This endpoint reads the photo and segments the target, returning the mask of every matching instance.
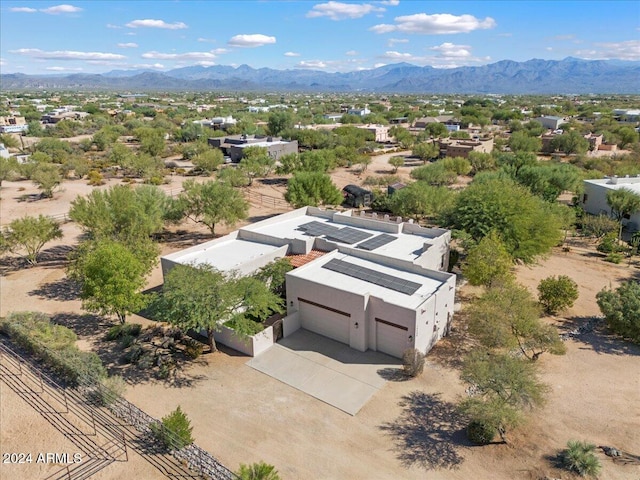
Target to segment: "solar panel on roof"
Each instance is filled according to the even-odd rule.
[[[385,245],[395,240],[397,237],[387,234],[382,234],[377,236],[363,242],[356,247],[359,248],[370,251]]]
[[[408,295],[414,294],[421,286],[421,284],[396,277],[367,268],[336,259],[333,259],[321,266],[323,268],[371,283]]]
[[[353,244],[363,240],[372,236],[372,234],[359,230],[350,227],[346,227],[334,232],[327,235],[328,238],[349,244]]]
[[[316,221],[313,221],[308,223],[300,225],[297,229],[303,231],[306,235],[315,236],[327,235],[334,232],[340,230],[336,227],[332,226],[325,223]]]

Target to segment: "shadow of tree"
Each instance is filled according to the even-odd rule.
[[[166,230],[154,236],[154,239],[160,242],[174,246],[181,247],[193,246],[216,238],[220,235],[213,236],[208,232],[192,232],[184,230],[171,231]]]
[[[610,333],[604,321],[596,323],[592,331],[587,331],[583,333],[576,333],[580,328],[584,328],[594,321],[594,317],[583,317],[577,316],[565,318],[558,327],[561,334],[569,334],[572,339],[576,342],[585,345],[580,348],[588,348],[600,354],[623,355],[627,355],[640,356],[640,345],[636,345],[614,334]]]
[[[68,262],[70,254],[75,250],[75,247],[66,245],[61,245],[52,247],[42,251],[38,257],[39,264],[57,264],[64,263]]]
[[[5,275],[17,271],[38,266],[39,267],[57,267],[66,264],[72,251],[74,251],[75,247],[60,245],[41,251],[38,256],[38,264],[34,266],[29,263],[25,257],[17,255],[4,255],[0,260],[0,274]]]
[[[77,282],[65,276],[64,278],[42,285],[38,288],[27,293],[30,295],[50,300],[67,301],[78,299],[80,294],[80,286]]]
[[[457,410],[455,404],[440,400],[440,394],[429,394],[419,391],[415,391],[403,396],[399,405],[404,408],[402,413],[395,421],[384,424],[378,428],[394,437],[397,457],[405,467],[417,466],[428,470],[439,469],[456,469],[464,460],[459,450],[463,447],[470,446],[464,433],[465,419]]]
[[[114,323],[107,319],[98,315],[86,314],[80,314],[68,312],[65,312],[56,314],[51,317],[51,321],[56,324],[62,325],[72,330],[80,337],[93,337],[97,335],[103,335]]]
[[[410,377],[404,374],[403,368],[397,368],[388,367],[377,370],[378,375],[382,378],[388,381],[397,382],[402,382],[410,380]]]

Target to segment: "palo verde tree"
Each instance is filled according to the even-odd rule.
[[[404,166],[405,162],[405,158],[401,156],[392,156],[388,161],[389,164],[394,168],[393,171],[394,175],[398,171],[399,167],[400,167]]]
[[[640,344],[640,284],[636,281],[630,281],[624,282],[614,290],[610,289],[604,289],[596,295],[598,305],[605,318],[608,328],[617,334],[634,342]]]
[[[513,259],[498,236],[496,232],[492,231],[474,246],[470,248],[465,261],[462,267],[462,272],[472,285],[482,285],[490,287],[497,282],[499,283],[507,281],[513,277],[511,270],[513,266]]]
[[[468,310],[469,318],[469,330],[480,342],[485,347],[510,352],[514,350],[518,351],[529,360],[535,360],[543,353],[547,352],[560,355],[565,353],[566,349],[555,327],[543,323],[540,317],[540,307],[527,288],[512,282],[490,287],[482,296],[473,301]]]
[[[19,166],[16,160],[12,157],[8,158],[0,157],[0,189],[3,181],[9,181],[13,180],[19,176]]]
[[[619,232],[618,237],[620,240],[623,225],[622,224],[623,219],[640,210],[640,195],[628,189],[622,188],[615,190],[609,190],[606,196],[608,205],[610,206],[612,215],[619,224]]]
[[[441,212],[450,207],[454,200],[455,194],[450,190],[445,187],[437,187],[429,185],[428,183],[419,181],[411,184],[395,192],[389,199],[389,209],[395,215],[406,217],[412,217],[417,220],[423,218],[434,218],[439,216]]]
[[[194,157],[192,161],[194,165],[202,172],[206,175],[210,175],[216,171],[220,165],[224,164],[224,157],[221,150],[217,149],[210,149],[198,154]]]
[[[275,159],[271,158],[264,147],[251,146],[243,149],[243,157],[240,162],[239,165],[240,170],[245,173],[249,181],[249,185],[252,185],[253,180],[256,178],[263,178],[269,175],[275,166]]]
[[[430,142],[424,142],[413,145],[412,152],[412,156],[417,157],[425,163],[438,158],[440,152],[439,147],[436,143]]]
[[[37,217],[26,216],[12,221],[3,231],[0,238],[0,248],[15,253],[25,252],[23,255],[29,264],[36,265],[38,261],[38,256],[45,244],[55,239],[62,238],[62,232],[58,223],[51,218],[40,215]]]
[[[224,322],[231,321],[243,333],[247,332],[246,323],[251,317],[259,318],[270,312],[281,310],[282,301],[278,296],[272,293],[264,283],[254,277],[240,277],[233,273],[226,274],[207,264],[200,265],[176,265],[166,275],[162,293],[154,302],[153,311],[156,319],[170,323],[186,330],[205,331],[211,351],[217,351],[214,333],[219,330]]]
[[[537,364],[502,353],[492,353],[478,348],[465,358],[461,375],[461,379],[472,387],[474,394],[461,402],[458,408],[474,422],[490,427],[499,433],[503,441],[507,442],[506,435],[507,430],[516,426],[522,421],[525,411],[544,404],[547,387],[537,379]]]
[[[188,180],[183,183],[183,190],[178,199],[179,208],[186,217],[197,223],[207,226],[211,232],[211,235],[215,235],[215,225],[222,224],[233,226],[238,222],[247,218],[248,212],[248,204],[240,192],[227,183],[218,181],[210,181],[203,183],[197,183],[192,180]]]
[[[579,294],[578,290],[578,286],[576,282],[568,276],[564,275],[559,275],[558,277],[552,276],[546,278],[540,281],[537,288],[539,301],[547,313],[554,315],[563,310],[572,306],[577,299]]]
[[[294,268],[289,259],[285,257],[271,262],[258,270],[254,275],[257,279],[269,287],[272,292],[284,299],[286,295],[286,274]]]
[[[295,174],[288,182],[287,190],[285,194],[285,199],[295,207],[327,205],[337,205],[341,203],[343,199],[342,194],[333,183],[330,176],[326,174],[318,172],[300,172]]]
[[[62,178],[60,166],[52,163],[42,163],[37,165],[30,175],[31,180],[41,191],[42,198],[52,198],[54,190],[62,183]]]
[[[141,292],[145,284],[145,277],[149,272],[153,264],[147,252],[132,251],[121,243],[110,239],[104,239],[93,242],[85,242],[81,247],[74,262],[69,267],[69,276],[81,284],[81,296],[83,303],[83,308],[91,312],[96,312],[102,315],[115,315],[121,323],[124,323],[128,314],[137,312],[147,305],[148,300]]]
[[[464,231],[477,241],[494,231],[498,234],[512,258],[530,263],[538,256],[546,253],[561,240],[563,228],[567,221],[563,210],[568,207],[551,204],[534,195],[526,188],[517,184],[510,179],[501,177],[493,173],[483,173],[476,176],[473,182],[456,196],[453,208],[445,216],[445,222],[448,226]]]

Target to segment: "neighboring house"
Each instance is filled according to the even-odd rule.
[[[331,113],[327,114],[325,114],[324,113],[323,118],[333,121],[331,122],[340,122],[342,118],[343,114],[344,113]]]
[[[423,117],[415,120],[413,128],[420,129],[425,129],[428,124],[435,123],[445,123],[455,119],[454,118],[453,115],[442,115],[435,117]]]
[[[363,117],[364,116],[368,115],[372,112],[365,106],[364,108],[350,108],[346,113],[350,115],[355,115]]]
[[[583,135],[585,136],[583,137],[589,141],[589,150],[593,151],[597,151],[603,143],[603,138],[604,138],[603,134],[598,134],[591,133]]]
[[[28,131],[28,125],[26,122],[24,117],[15,116],[11,117],[6,117],[0,116],[0,133],[22,133]]]
[[[616,109],[612,112],[615,119],[620,122],[630,122],[632,123],[640,121],[640,109],[634,109],[632,110],[628,109]]]
[[[266,149],[268,155],[276,160],[287,154],[298,152],[298,144],[297,140],[289,141],[282,141],[279,137],[263,136],[232,135],[227,137],[209,138],[207,143],[212,147],[221,149],[224,155],[229,156],[232,162],[238,162],[242,159],[244,148],[252,146],[261,147]]]
[[[278,258],[289,257],[297,268],[286,274],[286,297],[287,315],[283,320],[283,333],[286,337],[301,327],[349,345],[358,351],[375,350],[400,358],[406,349],[415,348],[426,354],[449,330],[453,316],[456,276],[447,272],[451,234],[449,230],[425,228],[409,222],[395,222],[353,215],[352,211],[340,212],[304,207],[242,228],[218,239],[161,257],[163,276],[176,264],[209,264],[224,272],[236,271],[242,275],[248,275]]]
[[[607,193],[612,190],[626,189],[640,195],[640,173],[636,176],[615,177],[606,177],[603,179],[584,180],[584,192],[582,196],[582,206],[586,212],[594,215],[605,214],[611,216],[611,209],[607,202]],[[636,212],[623,219],[622,223],[631,231],[636,231],[640,229],[640,212]]]
[[[543,116],[531,119],[543,125],[542,126],[549,129],[556,130],[563,124],[567,123],[563,117],[553,116]]]
[[[372,125],[368,124],[368,125],[357,126],[357,128],[363,129],[372,132],[374,135],[374,141],[381,143],[389,142],[390,138],[389,133],[390,127],[383,125]]]
[[[210,128],[214,130],[224,130],[229,127],[237,124],[237,120],[230,116],[225,117],[214,117],[210,119],[206,119],[198,120],[193,121],[194,124],[199,124],[203,127]]]
[[[4,144],[0,143],[0,158],[10,158],[10,154],[8,150],[5,146]]]
[[[479,138],[474,140],[468,139],[456,139],[446,138],[438,140],[441,157],[458,157],[467,158],[471,152],[475,151],[483,153],[490,153],[493,149],[493,137],[488,137],[486,138]]]

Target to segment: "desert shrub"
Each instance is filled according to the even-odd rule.
[[[602,237],[602,239],[596,248],[599,252],[604,253],[615,253],[620,251],[621,247],[618,241],[617,232],[609,232]]]
[[[497,433],[495,426],[481,420],[473,419],[467,427],[467,437],[472,442],[479,445],[487,445],[494,439]]]
[[[86,377],[98,380],[106,377],[106,371],[99,357],[94,353],[80,351],[75,344],[77,337],[70,329],[60,325],[53,324],[47,316],[38,312],[17,312],[9,314],[2,324],[2,330],[18,345],[37,357],[64,381],[74,385]]]
[[[540,281],[537,288],[539,293],[538,296],[539,301],[547,313],[552,314],[556,314],[561,311],[572,306],[578,297],[578,284],[572,279],[564,274],[557,277],[551,276]]]
[[[190,359],[195,359],[199,357],[203,352],[204,347],[202,343],[192,339],[188,339],[185,343],[185,347],[184,352],[185,356]]]
[[[92,186],[99,186],[104,184],[104,178],[102,174],[98,171],[96,170],[91,170],[88,175],[88,184]]]
[[[151,425],[151,429],[155,437],[169,450],[179,450],[194,442],[191,434],[192,428],[189,420],[179,406],[173,412],[162,418],[161,422],[156,423]]]
[[[102,380],[95,391],[95,397],[100,405],[107,406],[113,403],[123,396],[126,389],[126,384],[120,375],[108,377]]]
[[[141,324],[129,323],[125,323],[123,324],[115,325],[108,330],[106,337],[106,339],[110,341],[118,339],[127,336],[136,337],[140,334],[142,326]]]
[[[139,368],[144,370],[152,368],[155,365],[156,361],[155,355],[151,352],[142,350],[144,351],[137,361],[137,365]]]
[[[597,215],[597,216],[585,214],[581,219],[582,229],[582,233],[584,236],[600,238],[611,232],[617,232],[619,227],[617,222],[606,215]]]
[[[611,252],[606,256],[605,261],[616,264],[620,264],[622,261],[624,257],[622,253]]]
[[[262,461],[249,465],[241,464],[239,469],[236,475],[238,476],[240,480],[280,480],[280,477],[275,467]]]
[[[129,347],[134,343],[135,339],[134,335],[127,334],[120,337],[118,343],[119,347],[124,350],[125,349]]]
[[[403,354],[403,370],[405,374],[410,377],[416,377],[422,373],[424,369],[425,360],[423,353],[416,349],[407,349]]]
[[[575,440],[567,441],[567,448],[561,452],[560,456],[562,465],[568,470],[577,473],[581,476],[596,476],[602,468],[599,460],[595,455],[595,445]]]

